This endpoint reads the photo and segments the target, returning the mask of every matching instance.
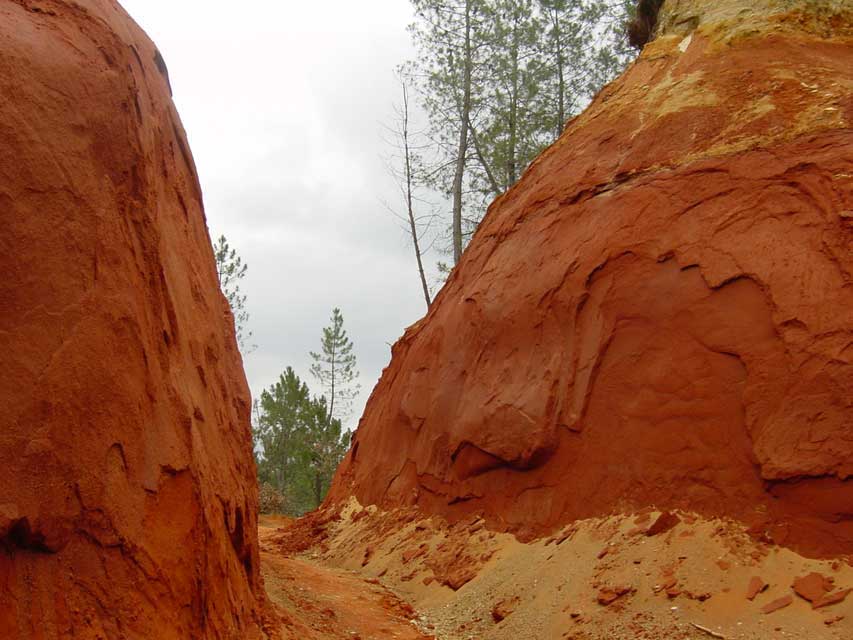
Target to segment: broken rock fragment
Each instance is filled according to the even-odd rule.
[[[833,583],[827,578],[816,572],[813,572],[808,575],[796,578],[793,583],[792,587],[796,594],[806,600],[813,603],[821,599],[826,593],[832,589]]]
[[[520,600],[518,596],[511,596],[513,597],[503,599],[495,604],[492,609],[491,614],[495,622],[500,622],[513,613],[517,607]]]
[[[759,577],[757,576],[753,576],[750,581],[747,588],[746,598],[751,601],[760,593],[764,591],[768,588],[768,584]]]
[[[646,536],[650,537],[664,533],[674,528],[681,520],[677,515],[671,512],[663,512],[655,520],[646,532]]]
[[[793,600],[793,596],[789,595],[786,595],[767,604],[761,608],[761,612],[765,614],[769,614],[792,604]]]
[[[608,606],[620,598],[634,591],[631,586],[620,585],[618,586],[607,586],[600,589],[597,596],[597,602],[603,606]]]
[[[826,594],[812,603],[812,607],[816,609],[839,603],[845,600],[853,589],[842,589]]]

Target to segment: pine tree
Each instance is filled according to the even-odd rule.
[[[300,487],[300,449],[307,409],[310,398],[308,387],[299,378],[292,368],[288,367],[276,383],[261,393],[259,418],[255,433],[256,447],[261,451],[258,461],[258,473],[260,481],[269,483],[285,494],[290,508],[304,501]]]
[[[435,214],[429,212],[425,215],[416,211],[424,208],[433,209],[431,203],[419,195],[424,188],[421,153],[426,146],[421,138],[420,132],[413,130],[411,119],[409,88],[405,77],[400,72],[399,76],[402,92],[402,102],[395,106],[396,118],[392,126],[386,127],[391,136],[391,140],[387,141],[392,147],[392,151],[387,160],[387,170],[399,187],[401,198],[404,204],[405,213],[401,215],[393,205],[386,204],[387,209],[401,221],[407,235],[412,242],[421,288],[427,308],[432,304],[431,294],[424,265],[424,255],[430,245],[428,234]]]
[[[329,403],[328,420],[335,418],[343,422],[351,416],[352,402],[360,390],[360,385],[357,381],[359,373],[356,367],[356,357],[353,351],[353,344],[343,327],[344,320],[339,308],[333,308],[330,326],[323,328],[321,342],[321,353],[309,352],[314,362],[311,367],[311,372],[320,384]]]
[[[248,327],[249,315],[246,309],[246,295],[242,293],[239,286],[240,282],[247,274],[248,267],[234,249],[231,248],[225,236],[221,235],[213,246],[218,278],[220,287],[230,306],[234,320],[236,337],[241,351],[246,355],[255,349],[255,345],[251,344],[253,333]]]
[[[493,0],[487,7],[489,28],[484,36],[488,53],[488,75],[485,79],[481,105],[477,118],[471,120],[470,124],[477,165],[472,171],[472,183],[483,195],[481,210],[496,196],[505,191],[516,182],[525,168],[550,140],[544,120],[543,107],[540,95],[547,80],[548,69],[541,59],[538,43],[545,28],[541,14],[536,11],[532,0]]]
[[[515,183],[532,160],[562,133],[566,121],[587,105],[594,94],[621,71],[632,56],[623,33],[633,0],[411,0],[417,17],[410,29],[418,56],[403,68],[420,94],[421,105],[429,118],[430,137],[435,149],[433,167],[424,173],[430,186],[451,202],[447,254],[452,254],[454,264],[482,218],[489,203]],[[439,263],[440,270],[446,273],[450,267]]]
[[[477,110],[481,98],[482,76],[486,62],[484,31],[486,27],[485,0],[412,0],[417,19],[409,28],[419,54],[406,68],[406,72],[420,91],[425,109],[429,116],[431,137],[436,147],[436,166],[427,173],[436,189],[451,200],[450,249],[454,264],[459,260],[465,241],[464,217],[471,147],[470,122]]]
[[[304,438],[306,461],[313,501],[315,508],[321,504],[330,486],[336,469],[349,447],[351,432],[342,430],[341,421],[330,417],[325,396],[312,401],[306,424],[306,433]]]
[[[350,431],[343,431],[340,420],[330,418],[325,397],[312,397],[306,385],[289,366],[275,384],[262,392],[254,431],[259,482],[273,487],[285,497],[285,511],[293,515],[300,515],[319,506],[328,490],[335,471],[349,445]]]

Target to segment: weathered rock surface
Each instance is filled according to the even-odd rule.
[[[0,426],[0,638],[160,638],[257,638],[259,604],[265,602],[257,568],[256,494],[249,428],[249,397],[227,305],[219,292],[196,174],[184,131],[172,102],[165,66],[153,44],[113,0],[16,0],[0,3],[0,356],[2,416]]]
[[[494,202],[461,261],[425,318],[407,331],[369,401],[351,449],[335,480],[332,501],[354,495],[364,504],[411,505],[452,519],[482,512],[491,525],[537,535],[573,519],[651,504],[743,519],[763,538],[817,555],[853,552],[853,67],[853,16],[846,2],[667,1],[662,11],[658,36],[622,77],[604,89],[509,192]]]

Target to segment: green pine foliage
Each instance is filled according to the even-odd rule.
[[[446,253],[458,260],[463,245],[471,237],[490,202],[513,185],[536,156],[561,135],[567,121],[585,107],[602,86],[614,78],[634,56],[623,33],[631,12],[632,0],[411,0],[416,17],[409,29],[418,55],[402,67],[406,81],[418,90],[420,104],[428,120],[426,139],[432,146],[432,155],[416,179],[446,199],[451,211]]]
[[[307,386],[289,366],[275,384],[261,394],[254,433],[259,482],[273,487],[284,496],[284,511],[291,515],[300,515],[319,506],[327,493],[336,468],[349,446],[350,431],[343,431],[340,421],[330,416],[325,397],[312,397]]]
[[[247,275],[248,267],[237,253],[235,249],[231,248],[225,236],[221,235],[213,246],[218,278],[220,287],[230,306],[234,320],[236,337],[240,350],[246,355],[256,348],[251,342],[253,332],[248,329],[249,314],[246,308],[246,295],[240,291],[240,281]]]
[[[269,495],[281,495],[284,513],[297,516],[319,507],[328,491],[335,472],[350,444],[351,432],[343,428],[342,421],[358,391],[356,361],[352,342],[343,327],[343,317],[339,309],[334,308],[330,325],[322,330],[321,353],[310,353],[314,361],[311,371],[327,394],[315,397],[291,367],[287,367],[277,382],[262,392],[254,408],[255,416],[253,429],[259,482]]]
[[[359,373],[356,367],[356,357],[353,351],[353,344],[343,326],[344,319],[339,308],[334,308],[330,319],[332,324],[322,329],[321,352],[309,352],[313,361],[311,373],[322,387],[329,402],[328,416],[330,420],[334,417],[342,421],[346,420],[351,416],[353,399],[358,395],[361,386],[357,381]]]

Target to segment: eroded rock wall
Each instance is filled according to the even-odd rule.
[[[853,59],[853,15],[845,3],[669,0],[662,9],[657,37],[620,79],[605,88],[509,192],[496,200],[427,316],[407,331],[369,401],[351,449],[336,478],[331,500],[354,494],[363,504],[411,505],[452,518],[482,512],[492,524],[528,534],[541,533],[571,519],[655,504],[738,518],[752,524],[757,534],[813,554],[853,553]]]
[[[183,128],[172,102],[165,63],[152,43],[113,0],[12,0],[0,3],[0,327],[0,405],[0,638],[159,638],[257,638],[258,607],[263,598],[258,569],[255,474],[249,427],[249,395],[227,305],[219,291],[197,177]]]

